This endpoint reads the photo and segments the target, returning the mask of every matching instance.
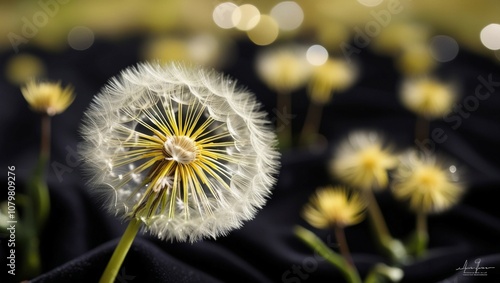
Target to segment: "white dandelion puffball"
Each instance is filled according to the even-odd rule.
[[[257,210],[264,205],[276,180],[279,164],[279,154],[275,149],[277,142],[265,113],[260,110],[260,105],[252,94],[236,87],[234,81],[217,72],[176,64],[160,65],[156,63],[144,63],[124,70],[120,75],[112,79],[93,100],[83,119],[81,133],[85,141],[81,153],[86,165],[93,191],[102,195],[109,210],[123,218],[135,218],[143,222],[146,230],[162,239],[194,242],[205,237],[215,238],[241,226],[242,222],[253,218]]]

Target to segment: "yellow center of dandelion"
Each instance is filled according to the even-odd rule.
[[[125,166],[133,162],[133,170],[124,175],[117,187],[125,186],[133,177],[142,175],[144,179],[133,188],[131,195],[138,198],[130,212],[130,216],[142,219],[146,222],[156,217],[165,215],[170,219],[174,218],[176,214],[182,213],[185,218],[189,218],[189,214],[194,210],[201,214],[212,214],[214,209],[213,200],[224,205],[223,191],[229,191],[232,173],[229,165],[236,163],[241,156],[236,152],[228,155],[226,148],[235,146],[230,134],[225,128],[225,124],[205,115],[206,106],[197,103],[183,104],[170,101],[158,101],[156,105],[143,111],[141,119],[135,119],[138,125],[134,130],[123,127],[118,129],[120,134],[127,137],[135,136],[134,140],[119,143],[124,148],[115,156],[115,166]],[[125,112],[132,118],[134,113]]]
[[[192,162],[196,159],[198,153],[198,149],[194,141],[190,138],[186,136],[172,136],[167,138],[167,139],[164,143],[164,152],[166,160],[173,160],[179,163],[187,165]]]
[[[438,168],[431,167],[428,167],[424,168],[420,169],[422,170],[417,171],[415,177],[417,181],[417,183],[421,184],[422,189],[427,190],[431,190],[435,189],[444,182],[446,182],[446,178],[443,174]]]
[[[370,148],[365,151],[362,156],[362,161],[363,167],[367,170],[374,170],[376,166],[378,161],[378,156],[379,158],[380,154],[376,148]]]

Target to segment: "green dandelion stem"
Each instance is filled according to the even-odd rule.
[[[336,253],[332,250],[319,238],[315,234],[304,228],[300,226],[295,226],[294,232],[299,239],[300,239],[312,249],[334,266],[338,268],[342,273],[346,279],[350,283],[362,283],[361,279],[354,265],[349,264],[342,256]]]
[[[404,246],[400,241],[393,238],[390,233],[388,229],[385,221],[381,211],[374,194],[372,190],[365,190],[364,194],[366,198],[368,203],[367,205],[368,213],[375,235],[376,240],[381,249],[391,257],[391,259],[399,263],[405,260],[407,255],[406,250]]]
[[[314,142],[318,135],[320,126],[323,109],[323,105],[313,102],[311,102],[308,109],[307,114],[301,134],[300,139],[300,144],[307,145]]]
[[[347,242],[344,229],[342,227],[336,226],[332,229],[334,230],[336,239],[338,243],[340,252],[343,257],[344,257],[348,264],[353,265],[353,261],[352,258]]]
[[[99,282],[102,283],[113,283],[124,260],[138,232],[141,226],[141,221],[133,217],[130,222],[118,244],[114,251],[114,252]]]
[[[426,214],[422,212],[418,212],[416,216],[416,235],[415,255],[418,256],[422,256],[425,252],[427,248],[428,242],[427,220],[427,216]]]
[[[368,201],[367,208],[369,217],[372,223],[372,225],[376,233],[377,238],[379,242],[383,242],[390,241],[392,238],[388,229],[381,211],[374,194],[372,190],[365,190],[365,196]]]

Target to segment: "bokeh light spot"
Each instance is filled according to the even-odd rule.
[[[81,51],[85,50],[91,47],[94,42],[94,34],[92,30],[86,27],[82,26],[78,26],[76,27],[75,27],[69,32],[68,37],[68,43],[70,47],[76,50]]]
[[[319,45],[311,45],[313,46],[309,47],[306,53],[306,57],[309,63],[313,65],[318,66],[323,65],[328,59],[328,51],[323,46]]]
[[[221,28],[226,29],[234,28],[235,26],[232,19],[233,12],[239,7],[235,4],[230,2],[225,2],[216,6],[213,12],[212,16],[215,23],[215,24]]]
[[[437,35],[432,38],[430,42],[430,46],[431,54],[434,59],[439,62],[448,62],[454,59],[458,54],[459,50],[459,46],[456,40],[451,37],[443,35]]]
[[[268,45],[274,42],[278,36],[279,32],[279,27],[277,22],[270,16],[266,15],[262,15],[258,24],[254,28],[247,32],[249,39],[254,43],[261,46]]]
[[[491,50],[499,50],[500,48],[500,24],[489,24],[481,30],[480,34],[480,38],[483,45],[487,48]]]
[[[261,16],[259,10],[253,5],[249,4],[245,4],[238,7],[233,11],[232,16],[232,21],[236,28],[241,30],[246,31],[250,30],[257,26],[260,20]]]
[[[279,3],[273,7],[270,14],[277,22],[281,30],[293,30],[299,27],[302,23],[304,18],[304,14],[302,9],[299,4],[293,1],[285,1]]]

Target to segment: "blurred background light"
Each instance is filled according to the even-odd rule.
[[[6,63],[5,71],[6,77],[10,83],[19,85],[25,83],[29,80],[38,78],[46,74],[46,69],[44,64],[41,59],[33,55],[29,54],[19,54],[11,57]]]
[[[94,34],[92,30],[84,26],[78,26],[71,29],[71,30],[68,35],[68,43],[70,47],[76,50],[82,51],[87,49],[91,47],[94,42]]]
[[[268,15],[260,15],[260,20],[256,26],[252,29],[247,32],[247,34],[250,40],[257,45],[262,45],[260,46],[268,45],[272,43],[277,39],[279,32],[279,28],[278,24],[274,19],[274,18]]]
[[[430,46],[431,54],[434,59],[439,62],[448,62],[454,59],[458,54],[459,50],[459,46],[456,40],[449,36],[443,35],[438,35],[433,37],[430,41]]]
[[[300,5],[293,1],[285,1],[279,3],[272,8],[270,14],[277,22],[281,30],[293,30],[298,28],[302,23],[304,19],[304,13]]]
[[[306,53],[306,57],[309,63],[313,65],[318,66],[323,65],[328,59],[328,52],[325,47],[324,47],[320,45],[313,45],[308,48],[308,49]]]
[[[500,48],[500,24],[496,24],[494,23],[486,26],[481,30],[480,37],[482,44],[487,48],[491,50],[499,50]]]
[[[250,30],[257,26],[261,17],[260,12],[254,5],[249,4],[245,4],[238,7],[233,11],[232,16],[232,20],[235,27],[241,30],[246,31]]]
[[[231,2],[225,2],[216,6],[212,14],[213,20],[218,27],[225,29],[235,28],[235,25],[233,22],[232,17],[233,13],[238,7],[237,5]]]

